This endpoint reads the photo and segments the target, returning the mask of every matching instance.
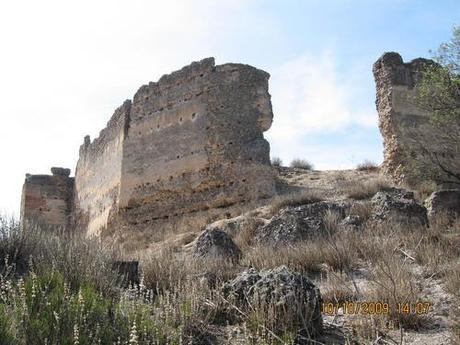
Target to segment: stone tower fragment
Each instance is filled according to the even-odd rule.
[[[33,175],[27,174],[23,187],[21,205],[21,221],[28,222],[44,227],[61,228],[66,228],[70,223],[71,219],[74,183],[74,179],[70,177],[70,169],[51,167],[52,175]]]
[[[416,99],[417,91],[417,85],[421,79],[423,69],[435,62],[431,60],[419,58],[405,64],[398,53],[391,52],[385,54],[374,63],[373,70],[377,91],[376,104],[379,116],[379,126],[384,142],[384,160],[382,166],[383,173],[391,177],[396,182],[406,182],[412,184],[420,182],[412,169],[414,159],[422,159],[425,169],[431,169],[430,164],[434,164],[430,159],[426,158],[427,152],[438,154],[444,157],[448,156],[455,160],[460,160],[460,152],[446,152],[445,146],[441,145],[433,130],[433,126],[430,120],[431,114],[420,107]],[[418,133],[416,138],[410,133]]]

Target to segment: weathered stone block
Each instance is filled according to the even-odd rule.
[[[442,190],[434,192],[425,201],[425,205],[428,211],[428,216],[431,220],[442,214],[445,214],[449,217],[453,219],[460,217],[460,189],[449,189],[447,190]]]

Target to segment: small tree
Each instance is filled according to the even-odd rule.
[[[302,159],[296,158],[291,161],[290,166],[291,168],[295,168],[307,170],[313,170],[314,167],[312,163],[304,159]]]
[[[272,166],[278,167],[282,166],[283,163],[281,158],[279,157],[273,157],[271,161]]]
[[[424,179],[430,179],[439,184],[460,184],[460,138],[460,27],[454,27],[451,42],[441,44],[437,51],[432,54],[436,63],[430,64],[425,67],[417,84],[416,104],[431,115],[429,119],[429,130],[414,129],[407,132],[410,137],[422,154],[414,158],[411,169],[415,175]],[[429,149],[429,145],[435,142],[438,150]]]

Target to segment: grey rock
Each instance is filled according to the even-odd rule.
[[[277,320],[273,320],[275,329],[286,324],[287,319],[291,320],[298,331],[299,337],[312,336],[317,335],[322,333],[323,323],[320,311],[320,305],[322,301],[321,295],[319,289],[303,275],[299,273],[290,271],[286,266],[281,266],[274,269],[258,271],[254,269],[250,269],[243,272],[234,279],[224,284],[223,291],[228,298],[232,298],[242,308],[249,305],[269,305],[275,309],[275,313]]]
[[[460,189],[448,189],[434,192],[425,200],[425,205],[428,211],[428,216],[431,220],[442,214],[447,214],[447,216],[453,220],[454,219],[460,217]]]
[[[364,221],[361,216],[355,215],[347,215],[349,216],[345,217],[341,223],[342,226],[349,227],[354,227],[354,228],[358,227],[362,225]]]
[[[371,200],[373,208],[373,218],[378,221],[397,221],[413,225],[420,225],[425,226],[428,224],[427,211],[425,207],[417,203],[417,202],[414,198],[413,192],[398,188],[388,188],[387,190],[376,193]]]
[[[345,213],[346,205],[341,203],[333,202],[323,201],[310,204],[293,207],[288,207],[282,210],[276,215],[265,225],[258,230],[255,239],[255,243],[266,245],[291,245],[297,242],[307,240],[324,234],[325,227],[324,216],[328,211],[338,213],[341,218],[345,218]]]
[[[211,259],[220,259],[232,261],[238,261],[241,257],[242,253],[238,246],[233,242],[229,235],[222,231],[217,229],[208,229],[203,232],[199,237],[196,242],[194,251],[194,255],[197,257]]]

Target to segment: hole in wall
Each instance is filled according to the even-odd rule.
[[[191,117],[192,117],[193,120],[196,116],[196,113],[192,113]]]

